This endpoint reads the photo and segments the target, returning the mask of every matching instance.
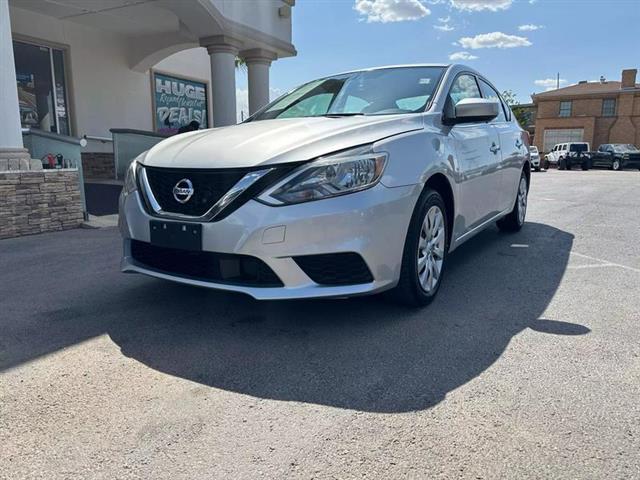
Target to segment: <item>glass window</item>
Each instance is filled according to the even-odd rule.
[[[334,96],[332,93],[320,93],[306,98],[298,102],[290,108],[283,111],[277,118],[289,118],[311,116],[316,116],[324,114],[327,110]]]
[[[602,115],[605,116],[615,116],[616,112],[616,99],[603,99],[602,108]]]
[[[562,117],[571,117],[572,103],[571,101],[563,101],[561,102],[560,103],[559,112],[559,116]]]
[[[57,49],[14,41],[13,44],[20,113],[22,126],[35,128],[45,131],[69,135],[70,129],[64,61],[64,51]]]
[[[499,113],[494,121],[501,122],[506,122],[507,118],[505,107],[502,103],[500,95],[486,82],[482,78],[478,78],[483,98],[497,100],[501,105],[499,109]]]
[[[468,98],[481,98],[481,94],[474,76],[466,74],[462,74],[457,77],[452,86],[449,93],[449,97],[453,106],[454,106],[462,100]]]
[[[268,119],[331,115],[374,115],[416,113],[424,111],[433,94],[439,79],[443,72],[442,67],[403,67],[371,70],[329,77],[308,83],[287,94],[268,105],[251,118],[251,120],[264,120]]]

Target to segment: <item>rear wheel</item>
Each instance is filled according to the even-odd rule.
[[[522,227],[525,220],[527,207],[528,187],[528,182],[524,170],[521,175],[515,202],[513,209],[508,215],[497,221],[497,225],[500,230],[514,232],[519,231]]]
[[[612,164],[612,168],[614,171],[618,171],[621,170],[621,165],[619,160],[615,159]]]
[[[429,304],[437,294],[442,280],[446,263],[449,238],[446,207],[442,197],[436,190],[426,189],[420,197],[410,224],[405,243],[399,283],[391,293],[396,300],[406,305],[413,306],[423,306]]]

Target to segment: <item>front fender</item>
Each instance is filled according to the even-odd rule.
[[[379,141],[374,144],[374,150],[388,152],[389,160],[380,183],[390,188],[409,185],[424,184],[428,178],[437,173],[442,173],[447,176],[452,184],[456,169],[454,155],[446,136],[424,130],[420,130],[391,137]]]

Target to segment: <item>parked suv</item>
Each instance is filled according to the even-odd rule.
[[[535,146],[530,146],[529,149],[530,155],[530,159],[531,167],[534,168],[537,172],[541,170],[541,166],[540,155],[537,147]]]
[[[590,148],[589,143],[585,142],[570,142],[555,145],[553,148],[545,157],[546,168],[548,168],[550,164],[555,165],[561,170],[569,170],[574,166],[581,166],[582,170],[587,170],[589,167],[589,159],[587,153]]]
[[[275,100],[241,124],[182,134],[166,139],[135,159],[129,168],[120,202],[120,227],[124,241],[123,270],[204,287],[243,292],[259,299],[278,299],[352,296],[392,290],[395,297],[410,305],[425,305],[433,299],[441,284],[450,252],[495,221],[501,230],[518,231],[525,221],[530,175],[528,135],[523,131],[494,86],[480,74],[462,65],[420,65],[355,71],[313,80]]]
[[[600,167],[606,167],[615,170],[621,170],[625,168],[640,168],[640,150],[632,144],[603,144],[591,156],[591,162],[593,166]]]

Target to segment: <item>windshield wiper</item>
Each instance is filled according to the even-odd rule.
[[[360,112],[345,112],[343,113],[328,113],[321,116],[328,117],[339,117],[358,116],[365,116],[365,114]]]

